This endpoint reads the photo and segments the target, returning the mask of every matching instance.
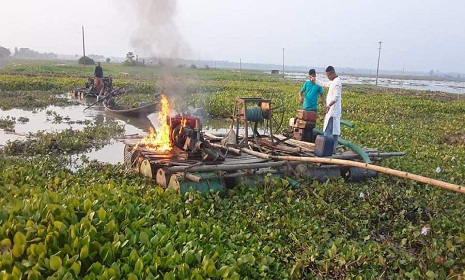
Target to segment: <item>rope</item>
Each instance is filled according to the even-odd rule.
[[[246,118],[248,121],[264,123],[264,120],[261,107],[253,107],[251,108],[247,108],[246,111]]]

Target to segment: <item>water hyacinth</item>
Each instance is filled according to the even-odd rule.
[[[360,183],[347,183],[342,179],[323,183],[304,179],[302,185],[312,186],[296,189],[278,181],[233,188],[224,196],[191,194],[183,198],[173,191],[166,191],[153,182],[125,170],[122,166],[93,163],[82,169],[70,171],[50,154],[36,157],[30,155],[42,140],[26,149],[28,156],[0,156],[0,250],[0,278],[13,279],[333,279],[458,279],[464,275],[464,258],[465,226],[463,219],[465,204],[463,197],[459,194],[402,179],[382,175]],[[465,185],[465,153],[462,142],[446,142],[444,137],[465,130],[463,118],[464,99],[448,99],[432,93],[349,85],[344,85],[344,118],[358,124],[356,129],[341,128],[343,137],[364,147],[375,147],[387,151],[406,151],[406,156],[383,161],[381,165],[428,176],[438,168],[453,172],[450,181]],[[172,75],[185,101],[196,107],[203,101],[207,110],[215,116],[229,116],[235,96],[263,96],[278,93],[286,103],[286,118],[294,116],[299,105],[294,93],[300,88],[300,82],[268,76],[262,72],[172,69]],[[132,85],[158,81],[162,71],[151,67],[127,69],[117,64],[108,66],[108,73],[114,73],[115,83],[125,83],[130,78]],[[72,148],[67,138],[78,138],[72,133],[55,135],[61,148]],[[64,88],[59,85],[44,85],[36,78],[30,86],[49,88]],[[1,82],[20,87],[24,79],[17,85],[12,77],[5,77]],[[66,70],[83,75],[86,68]],[[125,80],[118,76],[119,71],[129,73]],[[454,154],[456,163],[446,160],[450,154]],[[81,150],[85,145],[81,144],[70,150]],[[96,130],[92,130],[86,134],[96,136]],[[59,82],[58,78],[46,82]]]
[[[423,226],[421,230],[421,234],[424,235],[428,235],[430,231],[430,228],[427,226]]]

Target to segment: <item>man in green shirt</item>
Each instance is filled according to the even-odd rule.
[[[302,105],[302,108],[307,111],[312,111],[317,112],[318,102],[318,96],[320,96],[323,104],[324,104],[324,96],[322,87],[312,82],[311,78],[315,79],[316,73],[314,69],[309,69],[309,79],[304,82],[301,89],[298,94],[299,96],[299,101]]]

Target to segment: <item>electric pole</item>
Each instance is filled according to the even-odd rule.
[[[377,66],[376,81],[376,86],[378,83],[378,79],[379,67],[380,57],[381,47],[382,41],[379,41],[379,50],[378,59]]]
[[[83,49],[83,53],[84,65],[86,64],[86,58],[85,60],[86,56],[85,53],[85,48],[84,33],[84,28],[82,25],[82,38],[83,42],[82,40]]]
[[[282,74],[284,79],[285,74],[284,73],[284,54],[285,48],[282,48]]]

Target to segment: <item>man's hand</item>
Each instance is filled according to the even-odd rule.
[[[328,112],[330,108],[329,106],[325,106],[324,109],[325,114],[328,113]]]

